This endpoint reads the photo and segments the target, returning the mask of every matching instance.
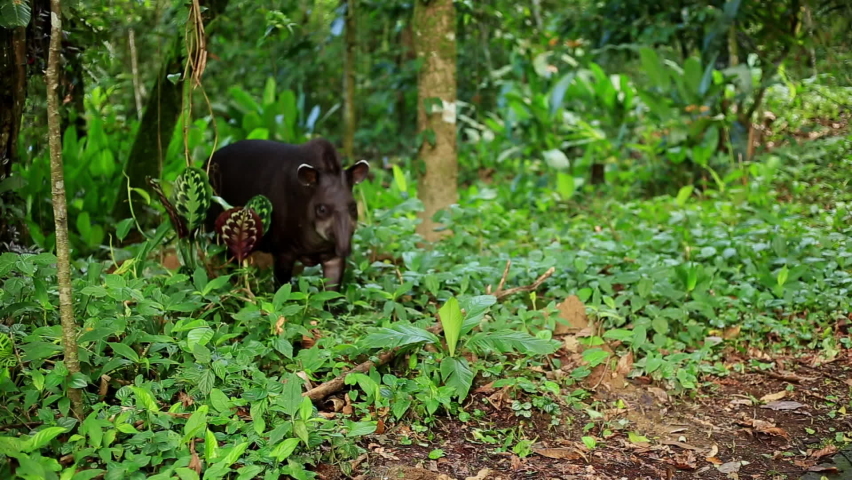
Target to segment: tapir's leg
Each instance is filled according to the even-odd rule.
[[[322,266],[324,277],[327,279],[326,284],[326,289],[332,291],[338,291],[343,278],[346,266],[346,258],[336,257],[323,262],[322,261]]]
[[[275,279],[280,286],[290,282],[295,262],[295,257],[290,254],[284,254],[278,253],[274,259],[274,273]]]

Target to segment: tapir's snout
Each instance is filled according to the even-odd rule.
[[[348,215],[345,214],[341,215],[336,215],[333,223],[332,232],[335,242],[335,254],[337,257],[344,258],[349,256],[351,252],[351,241],[354,231],[354,223]]]

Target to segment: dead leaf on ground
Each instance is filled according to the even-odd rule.
[[[759,399],[763,402],[767,403],[775,401],[780,400],[787,395],[787,390],[783,390],[772,394],[765,395]]]
[[[822,466],[816,465],[818,466],[813,466],[807,469],[810,472],[835,473],[838,473],[839,471],[838,467],[834,466]]]
[[[616,373],[620,375],[626,375],[632,371],[633,367],[634,356],[632,350],[625,355],[619,359],[616,370]]]
[[[532,450],[535,453],[548,458],[556,459],[575,460],[583,458],[583,455],[573,448],[567,448],[563,447],[557,448],[551,448],[533,447]]]
[[[675,455],[673,460],[671,463],[677,468],[683,470],[693,470],[697,469],[697,460],[693,451],[688,451],[683,453]]]
[[[736,473],[740,470],[741,466],[742,467],[749,464],[751,462],[743,461],[734,461],[728,462],[723,464],[716,467],[719,472],[727,474]]]
[[[563,347],[567,353],[575,353],[579,352],[580,344],[576,336],[570,335],[566,335],[563,339]]]
[[[476,388],[474,391],[476,393],[482,393],[489,394],[493,393],[496,389],[493,386],[493,381],[486,384]]]
[[[713,458],[717,455],[719,450],[717,445],[714,444],[706,455],[706,460],[711,462],[710,458]]]
[[[380,446],[377,444],[369,444],[367,448],[375,453],[386,459],[393,460],[400,460],[392,451]]]
[[[584,305],[576,295],[571,295],[561,303],[557,305],[561,318],[568,323],[557,322],[554,333],[556,335],[564,335],[570,333],[577,332],[589,326]]]
[[[807,406],[795,401],[774,401],[760,407],[777,411],[782,410],[796,410],[800,408]]]
[[[692,451],[697,451],[701,449],[699,448],[681,441],[665,441],[661,443],[664,445],[680,447],[682,449]]]
[[[655,396],[661,403],[666,404],[670,402],[670,398],[666,391],[660,388],[656,387],[650,387],[646,390]],[[671,432],[674,433],[676,432]]]
[[[202,470],[202,464],[199,456],[196,451],[195,446],[195,440],[191,440],[190,445],[191,458],[187,468],[194,470],[197,474],[201,474]]]
[[[484,468],[478,472],[476,476],[466,477],[466,479],[464,480],[485,480],[492,474],[492,470],[488,468]]]
[[[778,427],[773,423],[757,419],[744,419],[737,422],[741,425],[752,428],[757,432],[776,436],[780,436],[788,440],[791,439],[787,431],[779,427]],[[748,429],[750,434],[750,429]]]
[[[817,459],[827,456],[832,455],[838,452],[838,448],[834,445],[829,445],[813,452],[809,456],[810,458]]]
[[[283,326],[286,321],[286,319],[284,316],[280,316],[276,322],[274,329],[275,335],[279,335],[284,332]]]

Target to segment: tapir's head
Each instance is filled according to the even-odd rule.
[[[351,252],[351,239],[355,230],[358,218],[357,206],[352,193],[353,186],[365,180],[369,171],[369,163],[364,159],[346,169],[333,168],[321,170],[304,162],[298,167],[297,174],[299,182],[311,192],[306,207],[307,226],[312,229],[324,241],[334,243],[337,257],[347,257]]]

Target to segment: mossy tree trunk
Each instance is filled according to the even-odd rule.
[[[343,112],[344,122],[343,148],[345,157],[351,162],[355,160],[354,151],[354,140],[356,128],[356,104],[355,100],[357,40],[356,33],[356,8],[357,0],[345,0],[346,5],[345,24],[345,47],[344,70],[344,107]]]
[[[61,119],[58,96],[59,82],[59,61],[61,45],[61,7],[60,0],[51,0],[51,37],[49,46],[48,67],[46,72],[48,132],[50,155],[51,187],[55,226],[59,298],[59,305],[64,353],[64,363],[71,376],[80,372],[77,341],[78,327],[74,316],[71,272],[70,249],[68,235],[66,197],[64,179],[62,152]],[[75,415],[82,420],[84,413],[83,397],[80,389],[68,386],[67,391]]]
[[[418,195],[424,206],[424,211],[419,215],[422,221],[416,231],[428,241],[435,241],[443,235],[435,230],[440,226],[432,219],[435,214],[458,201],[457,181],[458,177],[456,115],[456,14],[452,0],[416,0],[413,21],[414,43],[417,56],[422,62],[418,76],[418,130],[421,140],[418,157],[425,163],[425,172],[419,180]]]

